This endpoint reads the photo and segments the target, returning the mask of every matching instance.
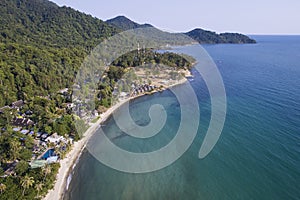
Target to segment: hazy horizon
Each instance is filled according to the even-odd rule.
[[[51,0],[60,6],[68,6],[80,11],[98,18],[104,20],[110,19],[121,15],[125,16],[134,21],[141,24],[148,23],[162,30],[173,32],[186,32],[196,28],[200,28],[217,32],[237,32],[249,35],[300,35],[300,28],[297,24],[300,17],[298,10],[300,6],[300,1],[294,0],[289,0],[289,2],[265,0],[239,1],[235,0],[219,1],[214,0],[210,1],[196,0],[191,0],[188,3],[174,0],[168,0],[161,2],[155,0],[151,1],[144,1],[132,0],[128,2],[113,0],[102,2],[94,0],[79,1],[59,0]]]

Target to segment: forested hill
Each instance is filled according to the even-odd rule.
[[[0,22],[1,30],[0,38],[1,42],[13,42],[29,44],[36,43],[38,46],[45,45],[53,47],[86,46],[92,46],[92,47],[102,39],[112,35],[117,32],[117,29],[96,18],[92,17],[91,15],[87,15],[68,7],[60,7],[50,1],[44,0],[0,0]]]
[[[256,41],[248,37],[248,36],[237,33],[225,33],[217,34],[217,33],[201,29],[195,29],[191,31],[186,33],[184,33],[201,44],[209,44],[228,43],[233,43],[237,44],[248,43],[256,43]]]
[[[118,29],[107,24],[101,20],[66,7],[60,7],[53,3],[46,0],[0,0],[0,107],[9,104],[13,101],[20,99],[28,99],[35,95],[45,96],[62,88],[67,87],[72,85],[77,70],[80,66],[87,53],[104,39],[120,31]]]
[[[153,27],[152,25],[148,24],[139,24],[131,20],[124,16],[118,16],[112,19],[107,20],[106,23],[110,24],[111,25],[121,29],[122,30],[126,30],[138,28],[148,28]]]
[[[234,43],[238,44],[247,43],[256,43],[256,41],[252,39],[245,35],[237,33],[224,33],[218,34],[214,32],[201,29],[198,28],[183,34],[185,34],[201,44],[208,44],[229,43]],[[106,22],[124,31],[129,29],[153,27],[152,25],[148,24],[139,24],[129,19],[124,16],[119,16],[112,19],[107,20]],[[172,34],[170,32],[170,35],[175,35],[178,33]]]

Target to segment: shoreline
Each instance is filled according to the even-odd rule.
[[[95,122],[92,126],[90,126],[81,139],[73,144],[72,149],[66,156],[63,160],[60,160],[60,168],[57,175],[56,176],[56,181],[54,185],[54,188],[48,191],[47,195],[43,198],[43,200],[47,200],[60,199],[63,197],[63,192],[65,191],[67,179],[70,173],[73,169],[73,167],[77,160],[80,156],[82,152],[85,147],[87,142],[89,139],[97,129],[101,123],[106,121],[109,116],[118,108],[128,101],[137,97],[132,97],[134,98],[129,98],[122,101],[116,104],[110,108],[104,113],[100,119]]]
[[[60,162],[60,166],[53,189],[49,190],[47,194],[42,200],[59,200],[63,198],[63,194],[66,190],[68,178],[70,174],[73,170],[75,165],[78,161],[86,145],[90,138],[96,131],[101,123],[105,122],[115,111],[125,103],[148,94],[146,93],[140,95],[128,98],[121,101],[116,104],[108,109],[92,126],[90,126],[81,139],[73,144],[71,151],[68,153],[64,159],[59,161]],[[176,83],[166,87],[162,91],[163,91],[176,86],[186,83],[189,79],[185,78],[180,80]],[[152,93],[155,93],[160,91],[156,91]]]

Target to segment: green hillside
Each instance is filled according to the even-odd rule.
[[[45,0],[0,0],[0,107],[18,99],[24,99],[29,98],[33,95],[46,95],[59,89],[70,86],[75,76],[76,71],[89,51],[104,39],[118,32],[118,30],[102,21],[93,17],[66,7],[60,7],[53,3]]]

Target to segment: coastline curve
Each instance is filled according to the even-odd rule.
[[[100,126],[98,129],[98,135],[88,142],[86,148],[98,161],[114,169],[129,173],[143,173],[155,171],[166,167],[176,161],[188,148],[192,143],[197,133],[199,124],[200,114],[197,98],[194,89],[186,82],[184,92],[169,88],[175,95],[181,107],[181,115],[182,119],[176,135],[171,142],[162,148],[152,152],[142,153],[135,153],[124,150],[118,147],[109,140]],[[99,44],[85,60],[76,78],[75,84],[73,88],[73,100],[81,102],[89,102],[89,107],[90,114],[95,108],[94,102],[95,94],[88,93],[85,91],[96,91],[98,82],[108,67],[114,60],[128,52],[135,50],[139,50],[139,44],[146,48],[159,49],[167,47],[171,44],[178,45],[178,41],[173,38],[166,38],[163,32],[153,28],[142,28],[125,31],[110,38]],[[200,53],[204,59],[201,61],[202,67],[196,66],[195,68],[201,75],[205,81],[211,97],[212,107],[211,123],[199,152],[199,158],[203,158],[212,150],[220,136],[222,131],[226,116],[226,94],[222,78],[214,62],[205,50],[198,44]],[[156,105],[151,107],[149,111],[149,115],[152,120],[147,126],[139,126],[132,120],[129,111],[129,101],[123,105],[127,110],[125,123],[121,121],[117,122],[121,129],[126,124],[134,124],[135,129],[140,133],[143,132],[144,134],[131,133],[126,131],[126,127],[122,129],[130,136],[140,138],[146,138],[151,137],[161,130],[166,120],[165,112],[163,107]],[[196,42],[185,35],[182,35],[179,44],[191,44]],[[192,115],[192,124],[191,133],[186,134],[187,130],[186,123]],[[189,108],[185,107],[184,97],[189,97]],[[77,106],[74,112],[80,113],[81,107]],[[153,128],[154,123],[158,123],[157,127]],[[178,39],[178,34],[175,39]]]

